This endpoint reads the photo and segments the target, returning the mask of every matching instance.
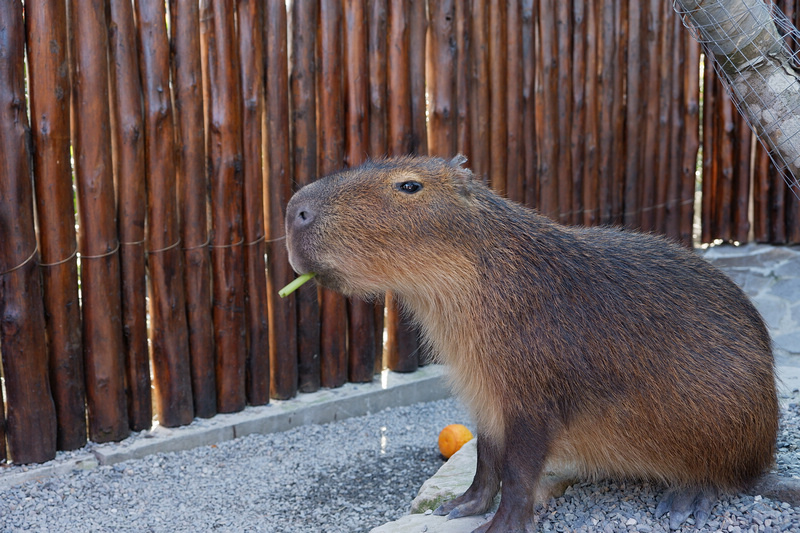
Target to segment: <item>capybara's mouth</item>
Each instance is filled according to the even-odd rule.
[[[304,246],[294,238],[291,234],[287,233],[287,247],[289,254],[289,262],[295,272],[299,274],[305,274],[311,272],[319,274],[320,267],[314,268],[313,261],[301,251]]]
[[[286,243],[290,264],[295,272],[301,275],[305,274],[314,273],[314,279],[318,284],[335,291],[344,293],[349,292],[346,285],[339,274],[322,260],[324,245],[319,240],[312,228],[308,227],[293,225],[289,223],[290,219],[288,215],[291,211],[287,210]]]

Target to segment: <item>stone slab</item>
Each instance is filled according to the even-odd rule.
[[[457,452],[429,479],[424,483],[411,505],[411,513],[397,520],[371,530],[370,533],[469,533],[490,519],[499,502],[499,496],[491,510],[483,515],[449,520],[445,517],[433,515],[432,511],[442,503],[462,494],[470,485],[475,471],[477,459],[477,440],[473,439],[467,443]]]

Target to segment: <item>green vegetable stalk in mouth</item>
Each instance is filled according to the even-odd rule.
[[[279,296],[283,298],[289,295],[295,291],[301,286],[315,276],[315,273],[309,272],[301,275],[294,280],[278,291]]]

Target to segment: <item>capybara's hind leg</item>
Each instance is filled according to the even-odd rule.
[[[438,507],[433,514],[442,516],[447,515],[448,519],[470,516],[482,513],[488,510],[491,506],[500,486],[500,473],[502,458],[502,452],[499,448],[490,438],[479,434],[477,445],[477,463],[476,472],[472,484],[464,494]]]
[[[659,518],[668,512],[670,513],[670,529],[675,530],[681,527],[689,516],[693,514],[695,521],[695,527],[702,527],[706,522],[710,514],[711,509],[718,498],[718,492],[712,488],[698,489],[682,488],[668,490],[663,496],[656,509],[655,516]]]

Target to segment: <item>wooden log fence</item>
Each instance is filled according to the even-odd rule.
[[[415,329],[404,321],[391,294],[383,306],[351,301],[308,284],[284,300],[275,293],[293,278],[284,243],[284,210],[293,191],[325,174],[376,157],[405,154],[466,155],[475,174],[509,197],[567,224],[615,224],[661,233],[686,245],[719,242],[800,244],[800,192],[788,189],[726,95],[709,64],[666,1],[587,0],[326,0],[322,2],[230,0],[111,1],[0,0],[0,138],[0,347],[3,393],[0,397],[0,461],[40,462],[87,442],[115,441],[153,424],[153,406],[160,425],[172,426],[347,382],[370,382],[380,370],[412,371],[425,362]],[[799,17],[794,1],[778,2],[791,19]]]

